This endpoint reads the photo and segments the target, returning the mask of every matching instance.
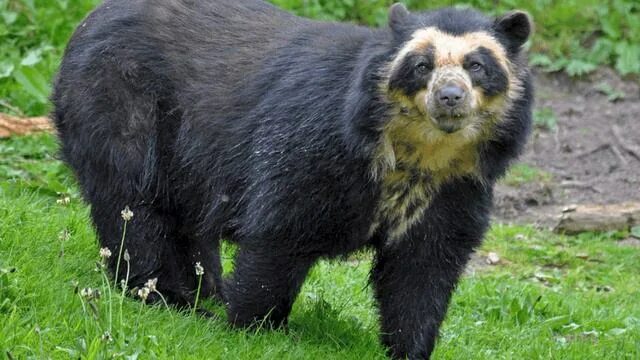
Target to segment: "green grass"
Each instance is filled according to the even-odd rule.
[[[544,170],[522,163],[514,164],[507,173],[502,182],[510,186],[518,187],[527,183],[535,182],[539,182],[548,183],[552,180],[552,175]]]
[[[229,329],[223,320],[209,320],[157,306],[150,307],[108,291],[102,271],[95,271],[99,259],[96,238],[90,224],[87,206],[81,202],[79,192],[68,168],[56,160],[56,142],[50,134],[0,141],[0,357],[16,358],[93,359],[111,358],[314,359],[383,359],[383,350],[378,341],[377,317],[367,277],[370,266],[369,254],[361,254],[344,262],[322,262],[313,269],[294,307],[289,331],[238,331]],[[590,234],[578,237],[558,236],[526,227],[494,226],[479,253],[497,252],[502,259],[499,265],[476,270],[465,277],[456,293],[434,357],[446,359],[602,359],[640,359],[640,292],[638,285],[640,255],[637,249],[617,246],[616,241],[622,234]],[[536,20],[537,32],[531,44],[533,63],[545,70],[582,75],[602,65],[612,66],[621,74],[640,74],[640,4],[631,0],[596,1],[506,0],[490,2],[475,0],[464,3],[494,14],[518,7],[530,11]],[[38,116],[49,111],[50,83],[72,30],[99,0],[0,0],[0,111]],[[380,25],[386,21],[386,10],[392,1],[314,0],[272,0],[277,4],[309,17]],[[509,173],[515,185],[545,177],[535,169],[520,166]],[[407,0],[413,10],[450,5],[450,0]],[[78,292],[86,287],[101,289],[102,297],[87,303]],[[538,126],[553,126],[555,117],[541,110],[537,117]],[[625,95],[604,87],[599,89],[614,101]],[[231,269],[231,249],[225,250],[225,269]],[[222,315],[221,306],[208,302],[205,306]]]
[[[360,254],[345,261],[323,261],[314,268],[294,306],[289,331],[233,331],[221,320],[210,320],[158,306],[150,307],[108,291],[101,271],[95,271],[99,259],[96,238],[90,224],[87,207],[81,202],[71,172],[55,158],[57,146],[51,134],[0,141],[0,351],[15,358],[151,359],[155,358],[230,359],[383,359],[383,350],[378,341],[377,317],[367,277],[370,266],[370,254]],[[497,252],[502,259],[498,265],[476,269],[465,277],[455,295],[435,353],[436,359],[636,359],[640,357],[640,292],[637,281],[640,276],[640,254],[637,249],[618,246],[616,240],[627,234],[590,234],[577,237],[559,236],[529,228],[495,225],[479,253]],[[102,297],[84,306],[77,291],[87,287],[101,289]],[[225,249],[225,269],[230,270],[232,249]],[[206,306],[216,313],[224,313],[219,305],[207,302]],[[102,339],[110,327],[111,340]],[[70,238],[59,237],[66,230]],[[68,196],[71,202],[57,201]]]
[[[548,107],[539,108],[534,110],[533,117],[533,124],[536,129],[545,130],[549,130],[553,131],[557,130],[557,125],[558,121],[556,116],[552,108]]]
[[[44,114],[49,110],[48,99],[53,75],[57,69],[67,41],[73,31],[83,17],[97,4],[99,0],[0,0],[0,111],[36,115]]]
[[[596,0],[576,0],[564,1],[542,0],[507,0],[495,1],[473,0],[456,2],[457,6],[474,6],[485,12],[496,15],[516,8],[525,9],[533,15],[536,23],[536,34],[531,43],[532,63],[547,71],[565,71],[571,75],[578,76],[586,74],[603,65],[614,67],[621,75],[640,74],[640,3],[634,0],[615,0],[604,2]],[[59,64],[65,45],[73,30],[85,15],[97,4],[100,0],[0,0],[0,111],[20,114],[41,115],[49,110],[48,98],[51,80]],[[271,0],[276,4],[304,16],[327,20],[349,21],[371,25],[381,25],[386,23],[387,9],[393,0],[356,1],[352,0]],[[449,0],[405,0],[411,9],[431,9],[454,4]]]
[[[632,0],[616,0],[604,2],[596,0],[573,0],[565,1],[543,0],[508,0],[492,1],[480,0],[462,1],[440,0],[404,0],[403,2],[413,9],[430,9],[454,5],[461,7],[472,6],[490,14],[499,15],[514,9],[524,9],[532,15],[536,24],[536,33],[531,45],[533,51],[532,62],[547,71],[564,71],[573,76],[579,76],[594,71],[598,66],[605,65],[613,66],[623,75],[640,73],[640,30],[640,3]],[[381,25],[386,23],[386,10],[395,0],[352,1],[336,0],[273,0],[274,3],[293,10],[302,15],[331,20],[344,20],[373,25]]]

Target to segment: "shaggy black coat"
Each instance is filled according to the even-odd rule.
[[[68,45],[55,85],[53,115],[61,141],[63,158],[73,168],[88,203],[101,245],[118,254],[123,223],[119,212],[128,204],[133,212],[124,247],[131,253],[130,285],[139,287],[148,279],[158,277],[158,289],[175,304],[191,304],[197,283],[193,265],[199,261],[204,268],[203,293],[225,299],[230,322],[243,327],[266,318],[274,324],[285,323],[294,300],[311,266],[319,259],[340,256],[368,246],[377,250],[371,277],[380,309],[383,339],[393,357],[427,358],[432,350],[452,292],[473,248],[479,244],[487,227],[494,183],[523,146],[529,128],[532,91],[526,70],[521,72],[526,87],[522,97],[514,102],[494,138],[482,144],[480,165],[483,181],[462,177],[442,185],[422,219],[391,247],[385,241],[384,227],[371,236],[369,232],[382,185],[371,176],[372,163],[391,104],[379,91],[385,67],[417,26],[435,25],[454,34],[484,29],[496,33],[493,20],[469,10],[446,10],[416,15],[413,22],[377,30],[345,24],[317,22],[296,17],[261,1],[107,0],[80,25]],[[221,238],[239,244],[233,275],[222,282],[219,249]],[[497,33],[506,48],[513,49],[509,35]],[[520,56],[518,43],[510,56]]]

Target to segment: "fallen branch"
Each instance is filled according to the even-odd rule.
[[[621,147],[631,155],[640,161],[640,147],[632,144],[627,143],[622,134],[622,130],[617,126],[613,124],[612,131],[614,136],[618,142]]]
[[[633,226],[640,225],[640,203],[625,203],[623,204],[601,205],[576,205],[566,208],[563,212],[558,223],[554,229],[556,233],[574,234],[591,231],[603,232],[604,231],[615,231],[628,230]]]
[[[566,188],[574,188],[591,190],[596,193],[602,193],[602,191],[593,185],[588,183],[577,181],[572,181],[566,180],[568,181],[562,181],[560,185],[561,187]]]
[[[616,156],[620,162],[621,167],[622,166],[626,166],[628,163],[628,162],[620,150],[617,146],[612,146],[611,149]]]
[[[600,145],[590,150],[585,151],[580,153],[575,156],[577,158],[582,158],[598,152],[604,150],[605,150],[611,147],[611,144],[607,143]]]
[[[47,117],[42,117],[22,118],[6,114],[0,113],[0,138],[5,138],[16,135],[24,135],[36,132],[49,131],[53,131],[53,126]]]

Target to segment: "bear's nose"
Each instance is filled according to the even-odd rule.
[[[466,94],[464,89],[456,85],[446,85],[438,91],[437,96],[440,104],[445,107],[454,108],[458,106],[465,98]]]

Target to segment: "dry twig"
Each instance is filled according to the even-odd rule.
[[[614,136],[622,148],[638,160],[640,160],[640,147],[636,146],[637,145],[627,143],[622,134],[622,130],[618,126],[614,125],[611,128]]]
[[[590,150],[584,151],[576,155],[576,158],[582,158],[590,155],[607,149],[611,147],[611,144],[607,143],[600,145]]]

